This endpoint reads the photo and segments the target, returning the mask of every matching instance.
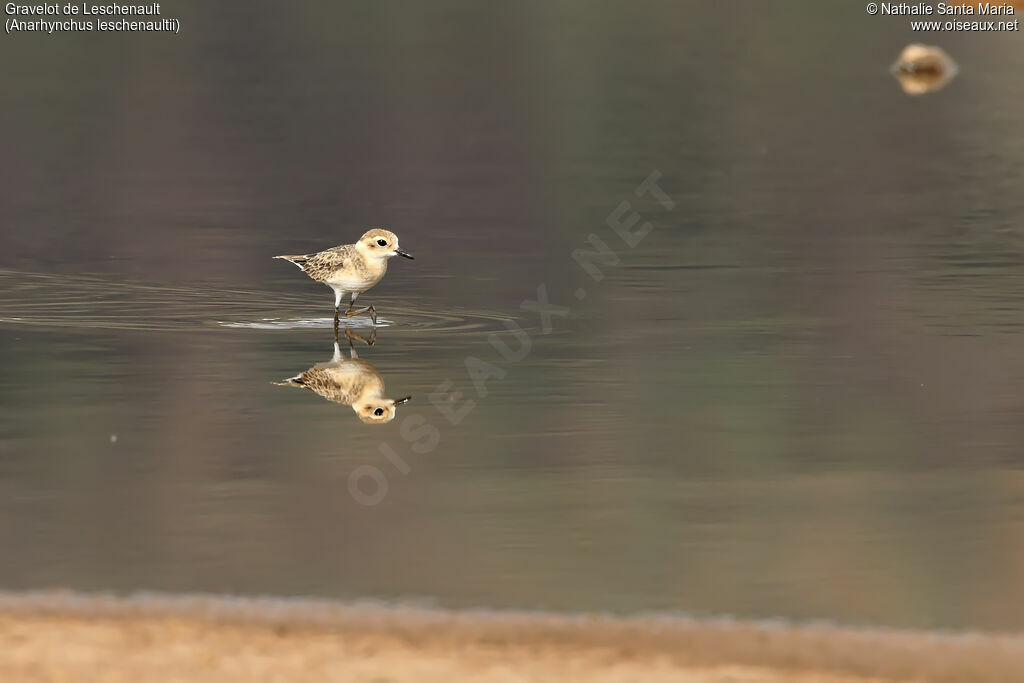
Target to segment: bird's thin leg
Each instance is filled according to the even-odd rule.
[[[340,310],[340,305],[344,292],[339,290],[335,290],[335,295],[336,299],[335,308],[334,322],[335,336],[337,339],[337,331],[339,324]]]
[[[353,291],[348,309],[346,312],[346,317],[351,317],[362,313],[369,312],[370,314],[373,325],[376,326],[376,315],[375,310],[372,305],[360,309],[354,310],[353,309],[358,293]]]
[[[377,322],[376,317],[376,313],[374,307],[371,305],[364,308],[354,310],[350,310],[346,312],[346,317],[350,317],[364,313],[369,313],[373,324],[375,327]]]

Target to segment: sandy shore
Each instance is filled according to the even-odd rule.
[[[1024,636],[959,635],[671,618],[616,618],[474,611],[463,612],[317,601],[148,595],[120,598],[62,593],[0,594],[0,682],[19,683],[50,681],[156,682],[259,681],[418,682],[477,681],[506,683],[533,681],[768,683],[865,683],[869,681],[1024,681]]]

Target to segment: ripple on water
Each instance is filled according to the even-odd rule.
[[[388,306],[389,317],[377,316],[377,327],[393,327],[417,330],[451,332],[495,329],[503,329],[505,321],[513,320],[512,316],[503,316],[498,314],[479,311],[460,310],[452,313],[444,313],[422,309],[404,308],[400,306]],[[280,330],[333,327],[333,317],[315,318],[265,318],[249,321],[217,321],[218,325],[225,327],[267,330]],[[361,328],[372,324],[369,316],[356,316],[338,321],[341,328]]]
[[[289,330],[333,327],[333,317],[287,317],[280,312],[313,307],[308,297],[255,290],[229,290],[193,287],[172,287],[139,283],[109,281],[98,277],[0,271],[0,289],[6,293],[0,301],[0,324],[14,324],[38,327],[165,331],[182,331],[216,328],[264,330]],[[446,332],[502,329],[512,316],[492,312],[461,309],[445,312],[391,304],[380,298],[379,308],[387,310],[387,316],[378,316],[377,327]],[[372,324],[368,316],[357,316],[340,322],[342,327],[361,328]]]

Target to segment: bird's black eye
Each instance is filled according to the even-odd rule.
[[[374,414],[375,416],[379,416],[383,415],[384,411],[382,408],[378,408],[374,410]]]
[[[387,243],[386,240],[382,239],[378,239],[377,242],[378,245],[384,247],[382,246],[386,246]]]

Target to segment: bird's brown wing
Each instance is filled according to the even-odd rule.
[[[314,280],[324,281],[340,268],[344,268],[351,259],[350,246],[344,245],[316,253],[307,257],[300,267]]]
[[[352,258],[351,245],[343,245],[312,254],[300,255],[282,255],[273,257],[287,260],[295,264],[313,279],[321,282],[326,280],[329,276],[340,268],[344,268]]]

